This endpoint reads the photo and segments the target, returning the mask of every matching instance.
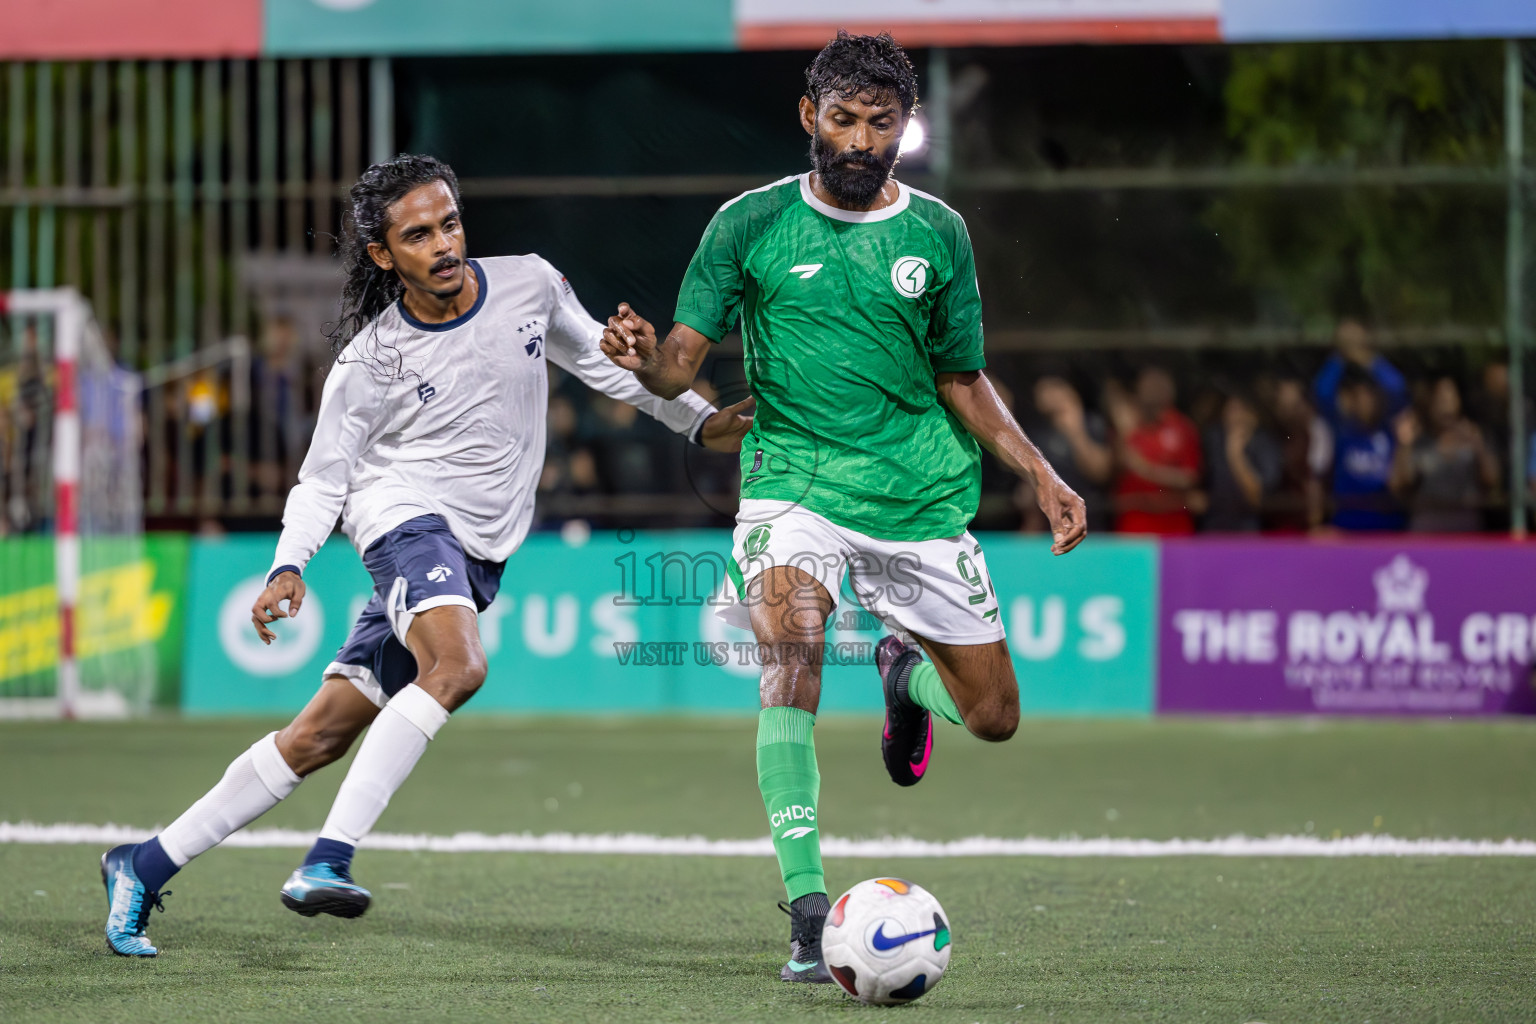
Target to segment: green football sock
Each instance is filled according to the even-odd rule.
[[[908,679],[908,696],[913,702],[953,724],[960,725],[964,724],[955,702],[945,687],[935,665],[923,660],[912,667]]]
[[[761,710],[757,743],[757,761],[759,785],[772,830],[772,839],[790,902],[807,895],[826,892],[816,816],[820,780],[816,762],[812,731],[816,717],[807,711],[789,707],[772,707]]]

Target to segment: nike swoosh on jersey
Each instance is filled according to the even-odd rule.
[[[892,950],[913,940],[935,934],[936,928],[897,936],[887,936],[883,933],[884,923],[883,921],[870,941],[875,950],[882,951]]]

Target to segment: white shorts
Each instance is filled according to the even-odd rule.
[[[953,537],[921,541],[880,540],[837,524],[790,501],[750,499],[740,502],[722,606],[715,613],[730,625],[750,630],[749,583],[765,569],[782,565],[800,568],[824,586],[836,607],[846,571],[858,602],[892,631],[906,638],[915,635],[947,644],[987,644],[1005,637],[997,598],[986,568],[981,546],[969,532]]]

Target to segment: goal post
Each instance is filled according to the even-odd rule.
[[[0,333],[5,334],[0,360],[5,376],[5,500],[4,572],[0,579],[0,716],[120,717],[146,710],[153,698],[157,672],[151,589],[153,571],[145,556],[140,478],[140,377],[116,365],[86,300],[73,288],[0,292]]]

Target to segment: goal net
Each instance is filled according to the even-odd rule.
[[[86,301],[73,288],[0,292],[0,533],[0,716],[114,717],[148,709],[157,684],[156,619],[165,615],[154,600],[154,564],[147,559],[142,520],[140,392],[139,376],[116,365]]]

